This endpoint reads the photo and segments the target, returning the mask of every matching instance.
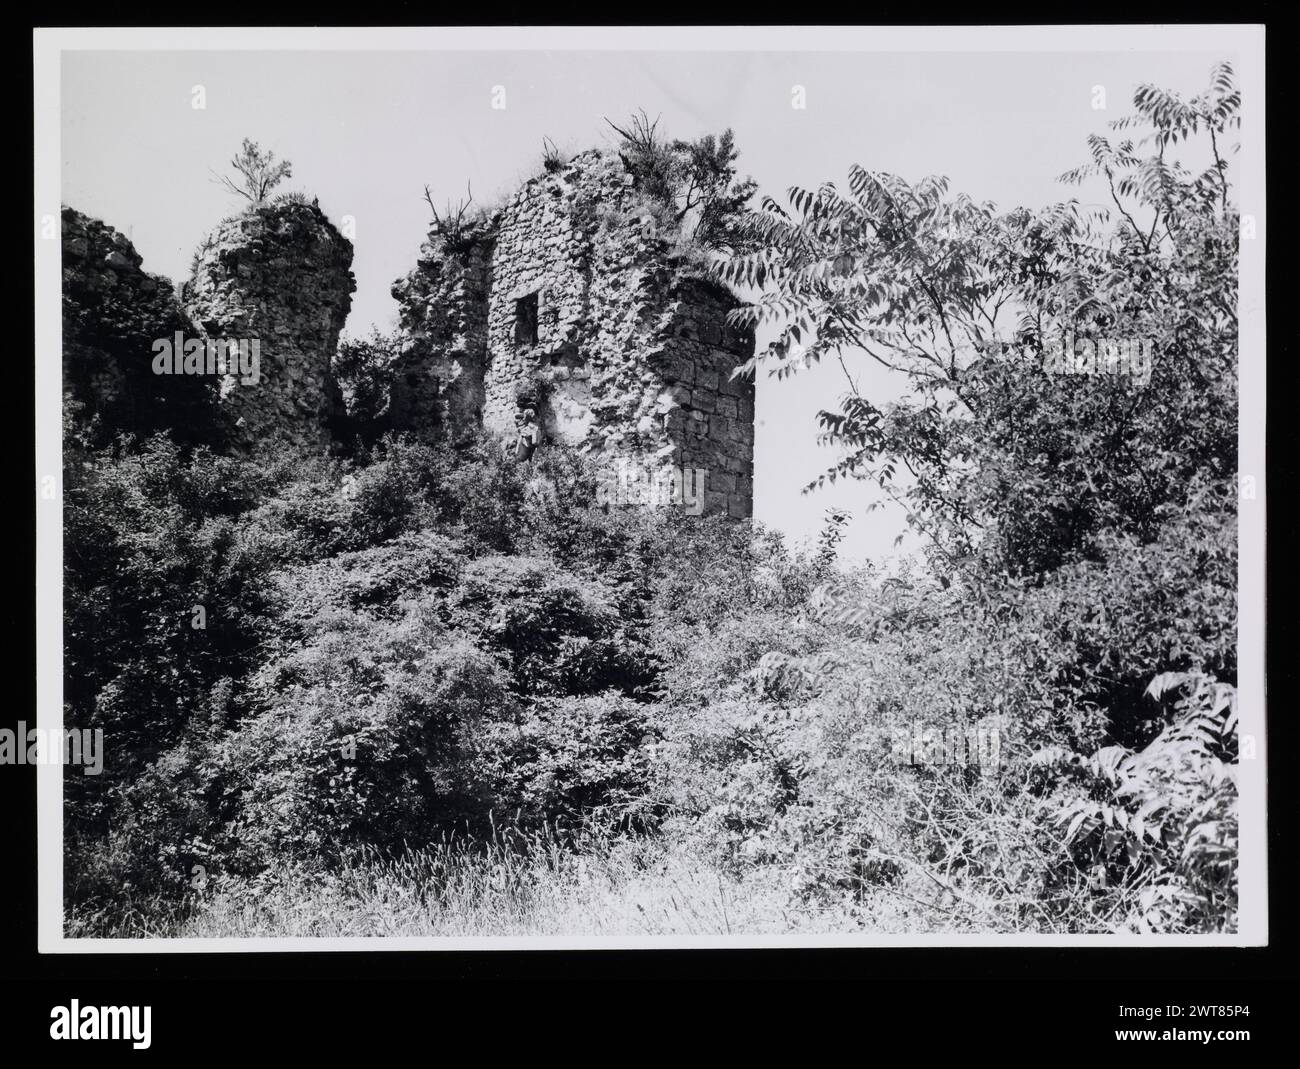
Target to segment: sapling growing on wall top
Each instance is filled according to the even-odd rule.
[[[292,165],[288,160],[277,161],[274,153],[268,150],[263,152],[257,143],[245,137],[240,151],[230,160],[230,166],[238,173],[238,180],[213,172],[213,181],[235,195],[245,198],[255,205],[263,203],[272,189],[285,179],[292,176]]]

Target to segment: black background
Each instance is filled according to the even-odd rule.
[[[758,1042],[774,1057],[781,1038],[803,1052],[830,1044],[850,1064],[931,1058],[958,1049],[978,1062],[1015,1054],[1084,1059],[1106,1048],[1122,1059],[1147,1059],[1156,1047],[1183,1059],[1194,1044],[1118,1043],[1115,1029],[1168,1027],[1169,1021],[1118,1017],[1119,1005],[1250,1005],[1251,1017],[1178,1019],[1175,1028],[1248,1029],[1251,1042],[1200,1048],[1217,1060],[1247,1058],[1300,1032],[1300,1010],[1293,1008],[1292,922],[1297,897],[1289,880],[1287,841],[1297,806],[1288,767],[1294,750],[1290,696],[1295,693],[1296,619],[1281,584],[1294,544],[1288,505],[1297,483],[1291,306],[1290,183],[1269,182],[1277,224],[1268,243],[1270,330],[1268,423],[1269,551],[1268,690],[1271,946],[1246,949],[1067,948],[520,952],[394,952],[38,955],[36,951],[35,771],[29,766],[0,767],[0,1046],[15,1042],[96,1058],[116,1046],[133,1057],[155,1055],[212,1060],[269,1050],[337,1057],[347,1051],[410,1052],[422,1062],[490,1058],[513,1039],[535,1060],[619,1060],[652,1048],[699,1059],[710,1038],[724,1054]],[[1240,22],[1268,23],[1269,178],[1290,167],[1279,160],[1294,130],[1291,58],[1272,5],[1192,8],[1182,5],[977,6],[958,10],[891,3],[795,10],[696,4],[688,8],[594,9],[563,3],[444,7],[431,4],[335,9],[161,7],[43,7],[32,11],[34,26],[141,25],[311,25],[326,16],[340,23],[474,25],[521,23],[609,25],[618,16],[634,24],[771,24],[794,15],[814,24],[986,24]],[[10,559],[2,608],[10,700],[0,723],[34,719],[34,512],[10,511]],[[152,1047],[134,1052],[128,1043],[54,1042],[49,1039],[50,1009],[75,997],[84,1005],[151,1005]],[[32,350],[13,346],[8,355],[10,405],[4,410],[16,501],[33,466]],[[32,71],[29,39],[19,26],[4,69],[11,114],[24,124]],[[33,283],[24,257],[16,254],[5,263],[8,322],[28,324],[25,297]],[[27,134],[11,135],[10,173],[25,171]],[[21,220],[31,202],[20,188],[13,214]],[[20,225],[11,236],[16,249],[27,239]],[[619,1039],[599,1039],[612,1026]]]

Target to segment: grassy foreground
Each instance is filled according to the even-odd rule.
[[[73,921],[68,935],[172,938],[566,936],[743,935],[978,930],[978,915],[966,921],[921,888],[871,889],[870,896],[853,903],[794,903],[779,869],[764,866],[731,873],[687,851],[650,838],[627,839],[576,852],[539,835],[525,842],[518,832],[506,832],[493,843],[444,842],[412,850],[395,859],[362,853],[336,872],[283,869],[252,880],[224,878],[209,883],[179,906],[153,901],[122,903],[108,916],[86,916]],[[909,903],[909,890],[927,895]]]

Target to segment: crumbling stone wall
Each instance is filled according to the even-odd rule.
[[[455,437],[477,426],[482,418],[487,357],[487,315],[490,265],[494,240],[491,225],[468,228],[452,239],[433,231],[422,247],[416,269],[393,285],[392,292],[401,309],[399,322],[407,344],[393,366],[389,418],[393,425],[406,428],[424,438]]]
[[[571,444],[583,444],[591,425],[591,378],[597,346],[591,345],[600,315],[611,311],[593,305],[592,292],[597,231],[626,210],[631,192],[631,179],[616,159],[591,151],[575,158],[565,169],[529,180],[498,213],[488,309],[488,359],[483,424],[489,431],[505,436],[528,433],[530,423],[540,423],[552,439]],[[532,313],[521,308],[521,302],[529,302],[536,312],[535,336],[521,332]]]
[[[342,411],[342,399],[329,366],[356,287],[350,268],[354,249],[315,204],[285,201],[259,205],[220,224],[197,252],[192,279],[182,288],[184,309],[209,337],[257,344],[260,368],[256,384],[236,383],[230,375],[222,383],[222,406],[229,413],[233,443],[248,450],[271,443],[324,450],[329,444],[331,423]]]
[[[732,378],[733,369],[753,356],[754,335],[728,326],[725,315],[738,303],[721,285],[688,276],[675,285],[666,334],[651,360],[662,376],[671,405],[666,405],[663,393],[656,400],[656,411],[663,414],[664,434],[672,444],[675,464],[683,468],[706,470],[705,511],[723,511],[738,518],[752,515],[755,390],[752,378]]]
[[[210,380],[195,377],[155,375],[152,366],[155,341],[174,338],[177,333],[193,338],[199,333],[178,304],[171,281],[142,270],[142,259],[126,236],[107,225],[66,206],[61,211],[62,233],[63,389],[83,430],[102,441],[121,431],[146,434],[169,428],[186,441],[213,441],[217,435],[215,413],[216,384]]]
[[[430,243],[416,271],[393,287],[404,321],[420,328],[419,382],[426,384],[423,394],[399,381],[393,391],[403,402],[400,425],[435,434],[480,425],[526,457],[532,441],[547,439],[581,447],[611,470],[623,463],[640,469],[695,468],[705,470],[705,509],[743,518],[753,513],[753,382],[731,379],[731,371],[753,353],[753,336],[726,327],[726,313],[739,303],[724,287],[710,280],[650,224],[652,216],[618,155],[592,151],[526,183],[491,219],[468,272],[443,250]],[[474,400],[455,409],[446,402],[446,382],[427,385],[455,365],[457,394]]]
[[[704,509],[744,518],[752,514],[754,386],[730,373],[753,353],[753,335],[728,328],[725,317],[739,302],[651,224],[653,214],[618,156],[593,150],[526,183],[493,217],[428,237],[414,271],[393,286],[408,344],[394,367],[389,423],[431,437],[453,438],[485,427],[521,458],[542,438],[573,445],[595,456],[609,473],[628,464],[646,474],[685,469],[704,471]],[[218,388],[226,441],[245,450],[272,443],[324,450],[342,401],[329,367],[354,291],[351,247],[314,204],[287,200],[259,205],[220,224],[200,249],[178,305],[168,282],[143,273],[138,255],[122,235],[69,209],[65,211],[65,374],[70,392],[116,425],[188,433],[205,421],[190,415],[195,397],[211,406],[218,384],[214,377],[152,374],[152,343],[174,335],[257,345],[256,382],[228,373]]]
[[[705,472],[704,510],[745,518],[752,515],[754,386],[751,379],[731,378],[732,371],[753,354],[753,335],[727,327],[726,314],[739,303],[725,288],[677,262],[664,240],[646,231],[643,219],[634,218],[601,234],[592,300],[602,310],[594,336],[593,425],[587,436],[589,446],[614,464],[621,462],[638,469],[691,469]]]

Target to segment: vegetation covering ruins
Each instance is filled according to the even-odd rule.
[[[396,284],[405,332],[334,345],[349,300],[351,247],[313,204],[256,197],[199,257],[193,285],[171,304],[107,228],[65,211],[66,338],[65,725],[106,730],[104,775],[65,777],[66,921],[72,935],[616,934],[830,931],[1223,932],[1237,927],[1237,216],[1227,158],[1241,100],[1223,64],[1190,102],[1145,85],[1114,136],[1096,135],[1073,181],[1101,179],[1114,213],[1067,202],[1040,211],[1008,210],[869,170],[750,210],[730,136],[666,143],[647,116],[619,126],[620,151],[565,158],[549,145],[540,175],[496,214],[441,213],[415,271]],[[766,388],[820,358],[885,363],[909,385],[903,401],[882,405],[852,388],[821,426],[838,459],[821,480],[870,479],[901,503],[928,546],[923,558],[889,567],[838,560],[845,514],[831,511],[817,546],[793,549],[731,504],[752,485],[752,385],[728,394],[719,367],[775,372]],[[235,321],[292,341],[266,358],[278,415],[231,420],[215,390],[160,397],[137,367],[175,314],[200,331]],[[601,503],[602,466],[644,448],[732,475],[720,506],[698,515]],[[1147,380],[1102,373],[1109,350],[1063,371],[1038,357],[1064,337],[1150,340]],[[271,299],[240,321],[263,254],[289,260],[310,334]],[[562,258],[526,252],[533,210],[567,218]],[[599,325],[620,305],[590,292],[617,275],[638,325],[612,336]],[[517,302],[541,290],[538,315],[515,341]],[[255,428],[311,428],[264,449]],[[1188,171],[1174,156],[1204,148],[1209,167]],[[208,417],[167,423],[181,404]]]

